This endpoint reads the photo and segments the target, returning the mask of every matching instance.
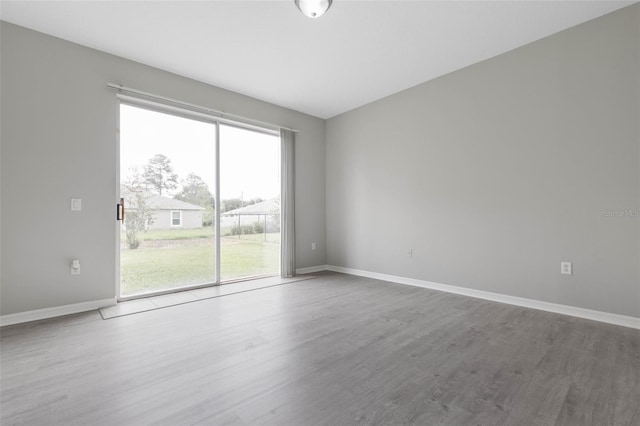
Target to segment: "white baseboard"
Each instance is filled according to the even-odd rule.
[[[331,265],[320,265],[311,267],[297,269],[296,274],[305,274],[319,272],[326,270],[424,288],[514,305],[561,314],[627,327],[636,329],[640,329],[640,318],[615,314],[559,304],[512,296],[415,279],[392,275]],[[116,299],[112,298],[74,304],[0,316],[0,326],[4,326],[89,311],[116,304]]]
[[[116,298],[110,298],[61,306],[41,309],[0,316],[0,326],[4,326],[45,319],[78,313],[94,310],[104,307],[111,306],[116,304]]]
[[[379,273],[331,265],[327,265],[326,270],[348,274],[408,285],[430,289],[503,303],[556,313],[612,324],[636,329],[640,329],[640,318],[609,313],[565,305],[506,295],[461,287],[448,285],[427,281]]]
[[[308,267],[304,268],[300,268],[296,269],[296,274],[306,274],[324,271],[327,270],[327,265],[320,265],[316,266]]]

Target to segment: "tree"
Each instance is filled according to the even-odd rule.
[[[182,182],[182,190],[173,198],[206,208],[214,206],[214,198],[209,189],[207,184],[203,181],[201,177],[191,172]]]
[[[153,222],[153,214],[151,209],[147,203],[147,194],[145,190],[145,183],[138,171],[134,169],[130,176],[121,188],[121,194],[125,201],[125,216],[122,224],[124,228],[128,247],[131,249],[136,249],[140,246],[139,232],[146,232],[147,226]]]
[[[173,198],[206,208],[203,217],[203,226],[211,226],[213,223],[215,202],[214,198],[209,189],[207,184],[203,181],[201,177],[191,172],[182,182],[182,190]]]
[[[178,185],[178,175],[174,173],[173,168],[171,165],[171,160],[163,154],[157,154],[149,160],[148,164],[144,166],[144,170],[142,177],[147,187],[159,195],[163,195],[163,191],[169,192],[176,189]]]

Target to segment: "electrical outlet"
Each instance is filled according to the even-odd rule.
[[[71,266],[70,271],[71,275],[79,275],[80,273],[80,261],[76,259],[74,259],[71,264]]]
[[[566,275],[572,275],[572,263],[570,262],[561,262],[561,274]]]
[[[311,244],[311,248],[312,250],[316,250],[316,244],[315,242]]]

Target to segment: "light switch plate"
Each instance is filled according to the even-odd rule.
[[[72,198],[71,201],[71,211],[81,211],[82,207],[82,200],[78,198]]]

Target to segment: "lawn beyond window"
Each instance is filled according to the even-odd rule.
[[[192,285],[213,283],[215,277],[215,256],[213,227],[206,227],[197,229],[150,230],[142,234],[142,244],[136,249],[129,249],[123,235],[121,249],[121,295],[123,296]],[[237,235],[221,237],[221,244],[226,253],[221,260],[221,280],[246,275],[247,271],[251,271],[251,275],[272,274],[279,269],[280,233],[272,233],[262,234]]]

